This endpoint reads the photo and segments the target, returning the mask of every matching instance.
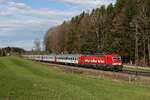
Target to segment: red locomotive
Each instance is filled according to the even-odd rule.
[[[69,55],[65,54],[63,55],[24,55],[24,56],[29,58],[30,59],[42,61],[52,62],[64,64],[69,64],[76,65],[85,66],[89,66],[99,68],[107,69],[118,70],[122,70],[123,67],[122,64],[121,56],[117,54],[113,54],[99,55],[100,54],[92,55]]]

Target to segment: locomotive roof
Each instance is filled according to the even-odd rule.
[[[22,55],[25,56],[32,56],[36,57],[45,56],[49,57],[53,56],[62,57],[74,57],[85,56],[98,57],[104,57],[106,55],[104,54],[50,54],[48,55]],[[109,55],[117,55],[115,54],[106,54]]]
[[[103,57],[105,55],[97,54],[88,54],[83,56],[87,56],[98,57]]]
[[[59,57],[78,57],[82,55],[79,54],[62,54],[58,55],[55,56]]]

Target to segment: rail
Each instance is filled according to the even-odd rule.
[[[129,70],[124,70],[119,73],[122,73],[129,74],[139,76],[143,76],[150,77],[150,72],[137,71]]]
[[[135,68],[146,70],[150,70],[150,68],[146,67],[138,66],[127,65],[123,65],[123,66],[128,68],[132,68],[137,69]]]

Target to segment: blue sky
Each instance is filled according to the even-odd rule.
[[[89,11],[102,5],[107,5],[110,3],[115,3],[115,0],[0,0],[0,23],[1,21],[0,28],[0,48],[10,46],[20,47],[23,48],[27,50],[31,50],[34,46],[34,40],[38,38],[42,41],[45,34],[48,29],[52,27],[56,26],[60,24],[65,20],[69,20],[72,17],[79,14],[84,11]]]

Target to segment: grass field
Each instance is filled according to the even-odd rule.
[[[106,80],[90,78],[89,77],[71,74],[56,71],[53,69],[48,68],[43,65],[33,63],[29,61],[25,60],[15,57],[0,57],[0,100],[150,100],[150,87],[146,86],[138,86],[132,85],[125,83],[115,82]]]

